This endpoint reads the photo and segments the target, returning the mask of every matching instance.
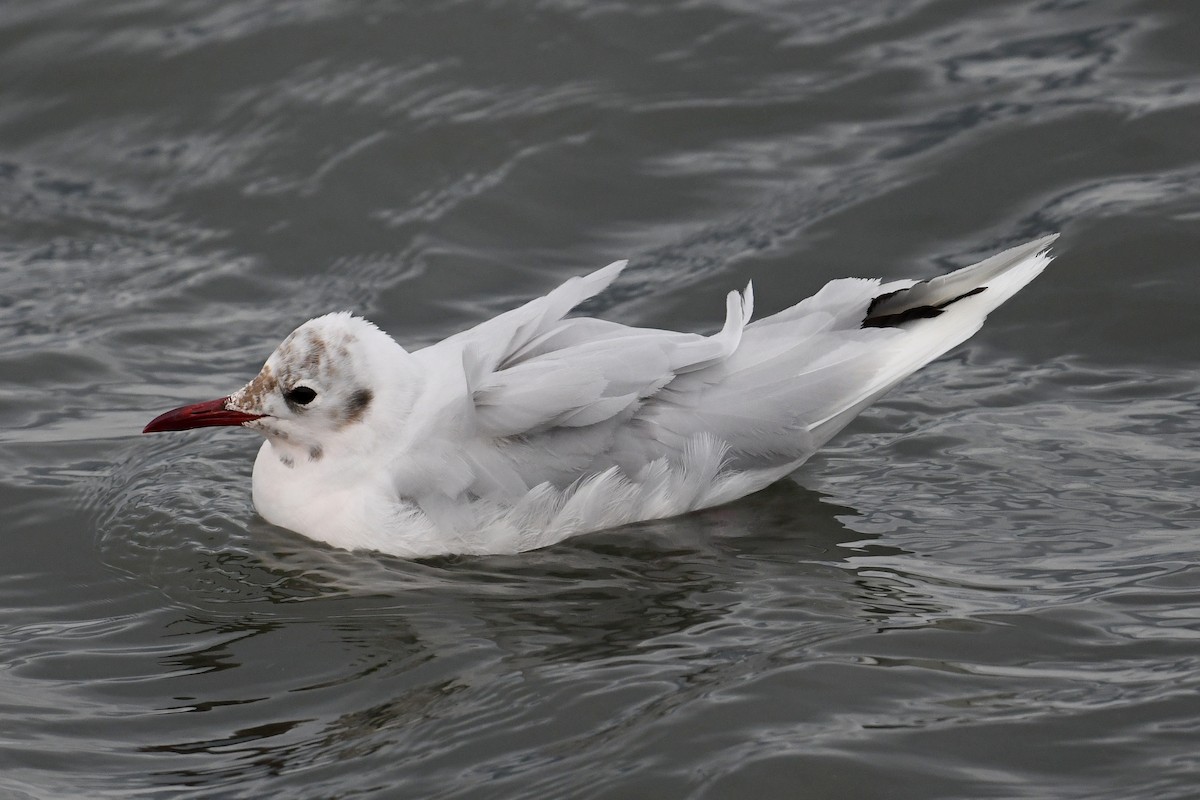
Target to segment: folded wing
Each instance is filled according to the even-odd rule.
[[[512,495],[544,483],[562,488],[583,476],[616,467],[633,479],[648,465],[684,461],[700,441],[718,443],[729,469],[762,475],[764,484],[799,465],[861,410],[909,374],[975,333],[988,313],[1041,271],[1048,261],[1049,238],[1011,250],[955,273],[925,282],[846,279],[833,281],[812,297],[773,316],[751,323],[752,292],[729,294],[724,327],[712,336],[637,328],[590,318],[564,318],[573,307],[606,288],[624,267],[624,261],[567,282],[546,296],[415,354],[443,374],[447,403],[461,402],[457,414],[437,413],[442,428],[440,441],[464,464],[464,490],[477,496]]]

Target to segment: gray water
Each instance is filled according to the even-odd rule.
[[[661,1],[428,2],[7,0],[0,17],[0,798],[1191,798],[1200,795],[1200,394],[1195,255],[1200,248],[1200,5],[1179,2]],[[523,556],[410,561],[325,548],[256,518],[247,486],[258,437],[238,429],[140,437],[140,426],[162,410],[237,389],[296,324],[342,307],[366,314],[408,346],[428,343],[622,256],[632,268],[592,310],[623,322],[711,331],[722,318],[724,292],[754,278],[761,314],[785,307],[837,276],[928,276],[1051,231],[1062,231],[1053,267],[991,318],[980,335],[901,386],[786,483],[710,512],[590,535]]]

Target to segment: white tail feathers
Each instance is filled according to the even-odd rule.
[[[864,408],[905,378],[969,338],[980,329],[988,314],[1007,300],[1041,273],[1051,260],[1048,250],[1058,233],[1007,250],[976,264],[927,281],[896,289],[897,283],[880,286],[881,293],[870,303],[863,327],[893,327],[898,335],[884,349],[888,356],[871,382],[838,412],[818,421],[810,427],[819,445],[825,442]],[[884,324],[872,324],[872,320],[884,320]]]

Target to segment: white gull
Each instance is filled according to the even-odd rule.
[[[253,504],[267,521],[340,548],[375,550],[412,558],[453,553],[512,553],[543,547],[580,533],[712,507],[752,493],[791,473],[867,406],[907,376],[977,332],[987,314],[1038,275],[1049,261],[1050,235],[930,281],[837,279],[794,307],[751,323],[752,289],[728,294],[725,326],[713,336],[631,327],[594,318],[566,318],[571,309],[605,289],[626,265],[622,261],[566,283],[542,297],[424,349],[408,352],[372,323],[341,311],[307,321],[284,340],[251,382],[229,397],[174,409],[150,422],[144,433],[238,424],[265,436],[253,470]]]

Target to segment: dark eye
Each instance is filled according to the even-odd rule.
[[[317,394],[314,390],[306,386],[300,385],[294,387],[285,394],[285,398],[288,402],[300,405],[306,405],[312,402],[316,398]]]

